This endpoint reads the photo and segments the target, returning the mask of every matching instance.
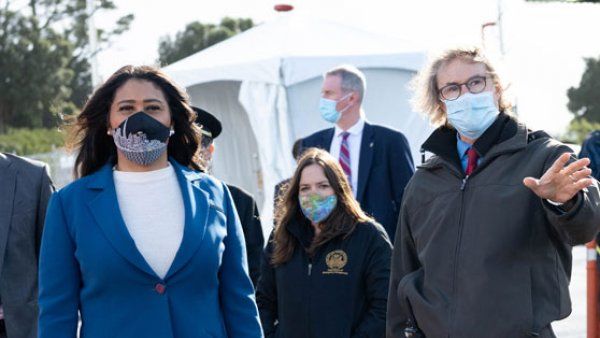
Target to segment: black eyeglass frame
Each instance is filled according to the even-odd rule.
[[[464,84],[470,93],[477,94],[483,92],[487,86],[487,81],[488,75],[483,76],[481,75],[475,75],[467,80],[466,82],[462,83],[451,83],[438,89],[439,96],[440,100],[453,101],[457,99],[461,96],[460,90]],[[444,89],[448,88],[454,86],[458,86],[458,95],[454,98],[448,98],[444,97],[443,93]],[[472,81],[477,79],[483,80],[483,85],[482,89],[478,91],[474,91],[470,88],[475,85],[469,85]]]

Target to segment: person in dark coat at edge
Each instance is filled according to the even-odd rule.
[[[38,265],[41,240],[47,205],[54,188],[49,173],[48,166],[44,163],[13,155],[0,153],[0,338],[37,338],[38,298]]]
[[[597,130],[590,133],[586,138],[583,143],[579,154],[579,158],[587,157],[591,160],[589,166],[592,171],[592,175],[597,181],[600,177],[600,130]],[[596,253],[597,271],[600,271],[600,233],[596,237]]]
[[[424,150],[435,154],[420,166],[406,188],[403,200],[392,261],[387,318],[387,337],[458,337],[462,338],[555,337],[551,325],[553,321],[567,317],[572,312],[568,288],[572,266],[571,247],[593,239],[600,224],[599,195],[597,181],[590,176],[589,159],[576,159],[569,148],[541,131],[533,132],[510,115],[510,106],[505,102],[502,84],[492,65],[477,48],[456,48],[448,50],[433,60],[418,76],[416,103],[419,111],[425,112],[432,123],[439,126],[423,145]]]
[[[234,185],[226,183],[226,185],[229,189],[240,219],[245,239],[250,277],[256,289],[260,272],[260,265],[261,257],[264,246],[264,240],[258,208],[254,198],[246,191]],[[202,136],[200,150],[201,168],[209,173],[213,154],[216,149],[212,141],[222,133],[222,124],[215,116],[200,108],[196,107],[192,107],[197,114],[196,121],[202,132]]]
[[[362,209],[384,227],[393,243],[402,198],[405,186],[414,173],[414,165],[408,141],[401,132],[382,126],[369,123],[361,106],[366,92],[366,81],[363,73],[354,66],[343,65],[332,69],[324,75],[319,108],[322,119],[336,126],[315,133],[303,139],[302,148],[316,147],[328,151],[338,160],[349,180],[354,197],[360,204]]]
[[[391,245],[384,229],[364,213],[352,195],[350,186],[342,169],[336,159],[323,150],[312,148],[306,151],[302,157],[278,208],[277,223],[266,248],[261,267],[261,276],[257,290],[257,302],[265,336],[281,338],[337,338],[360,337],[382,338],[385,333],[385,316],[391,252]]]
[[[589,167],[592,171],[592,176],[598,180],[600,177],[600,130],[597,130],[590,133],[586,138],[583,143],[579,154],[579,158],[589,158],[590,162]]]
[[[280,200],[283,196],[288,185],[290,181],[290,178],[287,178],[278,183],[275,187],[274,192],[274,210],[276,210],[277,205]],[[298,162],[303,152],[302,147],[302,139],[299,139],[294,142],[292,149],[292,154],[295,161]]]

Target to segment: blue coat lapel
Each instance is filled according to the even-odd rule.
[[[93,190],[99,190],[98,194],[87,203],[89,209],[98,225],[102,230],[116,251],[127,260],[136,267],[149,274],[156,277],[156,274],[148,264],[138,250],[126,227],[119,208],[114,182],[112,168],[111,164],[107,164],[91,176],[87,187]]]
[[[167,279],[181,269],[193,256],[199,248],[204,236],[208,219],[209,205],[212,201],[207,192],[203,190],[200,186],[201,179],[203,174],[195,172],[183,167],[175,161],[170,161],[176,172],[182,193],[185,209],[185,224],[183,238],[181,245],[165,278]]]
[[[357,194],[356,198],[360,203],[364,196],[365,191],[367,182],[371,168],[374,150],[374,137],[373,128],[369,123],[365,123],[363,131],[362,139],[361,143],[359,164],[358,175],[358,181]]]
[[[127,229],[119,209],[111,165],[106,165],[92,176],[87,188],[99,191],[97,196],[88,202],[88,206],[95,220],[118,253],[135,266],[145,272],[155,277],[158,277],[140,253]],[[165,278],[167,279],[183,267],[190,260],[201,244],[205,232],[209,207],[209,194],[200,188],[200,181],[203,175],[185,168],[173,160],[169,160],[176,173],[183,197],[185,212],[185,224],[182,242],[179,249]]]

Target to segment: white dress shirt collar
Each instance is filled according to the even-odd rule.
[[[363,114],[361,114],[357,122],[351,127],[347,130],[348,133],[352,135],[360,135],[363,131],[366,120]],[[336,123],[335,128],[334,135],[337,137],[341,135],[344,132]]]

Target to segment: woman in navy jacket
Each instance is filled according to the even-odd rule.
[[[311,148],[303,155],[284,195],[279,203],[276,227],[266,248],[257,290],[257,301],[266,337],[289,338],[321,337],[334,338],[365,337],[384,338],[387,295],[390,269],[391,245],[384,229],[372,219],[366,216],[352,195],[352,191],[344,173],[336,160],[325,151]]]
[[[186,95],[162,73],[154,68],[126,66],[115,73],[92,96],[77,119],[78,151],[75,170],[80,178],[54,195],[48,208],[40,259],[39,338],[65,338],[77,336],[78,315],[81,319],[80,336],[88,338],[121,337],[199,338],[204,337],[263,337],[247,268],[242,230],[228,190],[221,182],[197,171],[193,158],[198,146],[199,133]],[[163,185],[165,189],[147,189]]]

